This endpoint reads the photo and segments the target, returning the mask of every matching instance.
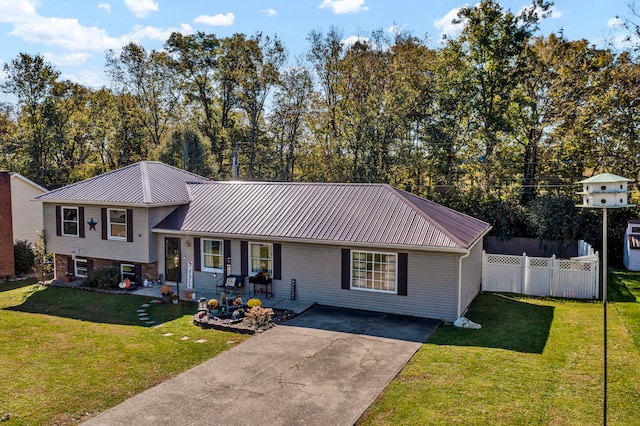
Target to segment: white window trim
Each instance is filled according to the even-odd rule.
[[[361,250],[350,250],[350,288],[353,290],[365,291],[378,293],[391,294],[398,294],[398,253],[390,252],[373,251]],[[395,290],[381,290],[370,288],[354,287],[353,282],[353,273],[354,269],[353,260],[353,252],[362,253],[370,253],[374,255],[378,254],[385,255],[393,255],[395,258],[395,267],[394,282]],[[375,281],[375,275],[374,277],[374,283]],[[375,271],[372,272],[375,274]]]
[[[271,269],[270,276],[274,275],[273,274],[273,261],[274,263],[273,254],[273,243],[255,241],[249,242],[248,249],[248,265],[249,273],[252,274],[256,273],[252,267],[252,245],[267,245],[269,248],[269,253],[270,257],[269,258],[271,262]]]
[[[88,275],[88,262],[87,258],[83,257],[76,257],[74,260],[74,275],[78,277],[81,277],[86,278]],[[86,275],[79,273],[78,266],[78,261],[86,263],[85,264],[85,268],[87,269],[87,273]]]
[[[224,251],[224,244],[222,240],[213,239],[207,238],[201,238],[200,243],[200,259],[201,257],[200,267],[201,271],[206,272],[223,273],[225,269],[221,268],[217,268],[205,267],[205,256],[204,245],[205,241],[213,241],[218,242],[221,249],[221,265],[224,265],[225,254]]]
[[[79,207],[73,207],[61,206],[61,213],[60,217],[61,223],[61,232],[63,236],[79,237],[80,224],[79,221]],[[65,233],[65,223],[71,223],[76,222],[76,234],[69,234]],[[69,220],[65,220],[64,210],[76,210],[76,220],[74,221]]]
[[[127,210],[119,208],[107,208],[107,236],[108,240],[127,241],[126,235],[128,234],[127,223]],[[115,236],[111,235],[111,211],[125,211],[125,221],[124,225],[125,229],[125,237]],[[119,226],[123,224],[117,223]]]

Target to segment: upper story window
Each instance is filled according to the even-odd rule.
[[[352,251],[352,277],[351,288],[384,292],[390,292],[395,293],[397,289],[397,255],[394,253],[372,252],[364,251]]]
[[[223,242],[219,240],[201,239],[201,266],[202,264],[201,270],[211,272],[223,272]]]
[[[126,219],[127,213],[125,209],[109,209],[108,216],[109,223],[108,224],[108,238],[114,240],[127,240],[127,223]]]
[[[273,275],[273,255],[272,244],[268,243],[257,243],[249,242],[250,272],[256,274],[264,271],[268,272],[270,276]]]
[[[62,213],[61,217],[62,223],[62,235],[69,236],[79,236],[79,220],[78,207],[61,207]]]

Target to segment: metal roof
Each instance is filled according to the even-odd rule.
[[[466,249],[491,228],[490,224],[384,184],[283,183],[267,182],[208,182],[186,184],[192,199],[190,204],[181,206],[157,225],[153,230],[243,237],[248,236],[275,239],[293,239],[335,242],[451,248],[456,249]]]
[[[189,203],[189,196],[185,183],[190,181],[199,182],[207,182],[206,178],[160,162],[142,161],[89,179],[66,186],[40,195],[36,199],[55,202],[108,203],[135,205],[175,205]]]

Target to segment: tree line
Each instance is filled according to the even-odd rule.
[[[569,240],[579,237],[599,241],[598,215],[575,208],[576,181],[604,171],[637,180],[640,170],[640,68],[635,52],[596,47],[587,40],[568,40],[560,33],[540,36],[538,26],[550,11],[551,3],[537,0],[517,14],[505,9],[495,0],[487,0],[461,9],[457,18],[463,29],[458,36],[444,39],[438,46],[406,32],[375,31],[349,46],[338,28],[308,33],[309,48],[302,57],[291,58],[278,36],[236,34],[222,38],[210,33],[172,34],[161,49],[149,51],[135,42],[105,54],[110,86],[95,90],[60,78],[60,72],[40,56],[23,53],[3,67],[8,79],[0,87],[17,101],[0,107],[0,164],[52,189],[145,159],[159,160],[214,179],[350,182],[384,182],[483,219],[494,225],[494,233],[502,237],[523,236]],[[615,212],[620,228],[637,211]]]

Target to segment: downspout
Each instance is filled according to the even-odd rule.
[[[461,300],[462,278],[462,260],[469,256],[472,250],[468,249],[465,254],[459,257],[458,280],[458,286],[457,309],[457,314],[456,318],[458,318],[462,315],[461,310]]]

